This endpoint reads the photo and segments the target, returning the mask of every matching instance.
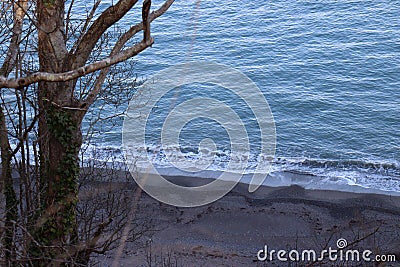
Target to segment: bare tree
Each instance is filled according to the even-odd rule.
[[[93,250],[93,240],[84,244],[80,243],[77,218],[79,163],[79,151],[82,145],[82,135],[81,124],[90,107],[94,104],[102,92],[104,83],[112,65],[128,60],[151,46],[154,42],[150,30],[150,23],[168,10],[175,0],[166,0],[159,9],[151,12],[151,0],[143,0],[141,22],[133,25],[118,36],[110,51],[104,49],[111,27],[118,24],[138,2],[137,0],[121,0],[101,11],[99,10],[100,0],[93,3],[85,19],[75,25],[73,21],[75,1],[47,0],[30,1],[26,0],[1,1],[2,9],[0,16],[3,27],[0,31],[6,33],[0,43],[1,48],[5,50],[4,56],[0,58],[0,84],[1,94],[13,95],[15,112],[10,112],[6,99],[2,98],[0,109],[1,182],[0,189],[5,198],[5,206],[0,208],[5,224],[2,239],[8,265],[16,256],[15,235],[23,234],[30,240],[26,255],[34,265],[56,265],[73,264],[81,254],[87,259],[88,246]],[[34,179],[26,180],[17,192],[13,183],[12,173],[13,159],[19,170],[20,180],[32,175],[30,154],[34,155],[35,162]],[[29,221],[28,228],[22,226],[16,230],[22,219],[17,217],[27,210],[23,222]],[[139,42],[133,43],[134,35],[143,31],[143,36]],[[28,151],[33,143],[38,145],[38,150]],[[35,138],[29,141],[31,131]]]

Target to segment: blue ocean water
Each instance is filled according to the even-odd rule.
[[[275,120],[277,137],[276,152],[272,176],[284,183],[296,183],[315,188],[329,188],[333,185],[344,184],[389,191],[400,191],[400,2],[388,0],[360,1],[338,0],[303,1],[264,0],[256,1],[222,1],[201,0],[197,1],[177,1],[164,16],[157,19],[152,25],[152,34],[155,39],[154,46],[136,57],[135,73],[148,80],[155,73],[173,65],[193,61],[209,61],[227,65],[240,71],[253,80],[263,93],[269,104]],[[192,84],[178,89],[163,97],[158,110],[151,115],[147,128],[147,150],[155,155],[153,160],[163,168],[163,154],[159,151],[160,141],[160,129],[169,111],[178,104],[190,98],[208,96],[223,101],[236,110],[246,124],[253,152],[251,156],[250,165],[258,162],[259,129],[248,107],[233,95],[207,84]],[[181,131],[179,149],[189,157],[197,158],[199,141],[205,138],[212,138],[216,144],[217,152],[211,170],[223,170],[225,162],[229,161],[229,138],[224,130],[214,121],[203,117],[190,122]],[[121,146],[121,132],[119,127],[97,138],[98,146],[119,150]],[[306,180],[289,178],[281,173],[301,173]],[[130,21],[123,21],[123,25],[129,26]],[[155,1],[155,8],[162,1]]]

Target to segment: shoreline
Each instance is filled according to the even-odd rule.
[[[382,188],[378,188],[368,187],[358,184],[349,181],[349,178],[327,176],[304,172],[291,170],[271,171],[265,178],[261,186],[276,188],[297,185],[308,190],[335,191],[362,194],[373,194],[393,196],[400,196],[400,176],[397,183],[397,177],[392,177],[391,179],[396,180],[396,184],[398,186],[398,190],[386,190]],[[223,172],[224,171],[212,170],[205,170],[192,173],[179,170],[175,168],[162,168],[157,171],[164,177],[178,177],[198,179],[206,181],[199,183],[200,184],[204,184],[208,183],[207,180],[211,180],[218,179]],[[252,172],[247,174],[243,174],[238,183],[249,185],[254,174]],[[139,172],[140,173],[146,173],[144,172]]]
[[[309,159],[284,157],[278,157],[272,162],[271,169],[260,170],[264,173],[269,173],[268,177],[264,180],[264,185],[276,187],[296,184],[308,189],[330,190],[363,193],[371,193],[391,195],[396,195],[400,196],[400,166],[398,160],[358,160],[354,159],[342,160],[310,158]],[[222,160],[219,164],[223,164],[220,167],[211,165],[205,170],[194,169],[189,171],[184,171],[174,167],[172,165],[159,162],[160,159],[152,159],[152,164],[162,176],[184,176],[202,178],[218,178],[222,172],[227,172],[225,166],[226,162]],[[251,165],[257,162],[249,162],[250,166],[247,170],[238,169],[234,167],[236,163],[233,163],[231,170],[233,174],[240,173],[244,173],[241,182],[250,183],[250,177],[254,172]],[[135,162],[140,172],[147,173],[150,165],[146,156],[143,167],[141,161]],[[121,159],[117,161],[121,166],[127,164],[121,153]],[[93,160],[101,165],[103,164],[101,160]],[[110,166],[114,166],[114,162],[109,162]],[[119,149],[117,153],[121,152]]]
[[[265,188],[283,188],[293,186],[298,186],[308,190],[322,191],[331,192],[331,191],[338,192],[360,194],[367,194],[382,195],[400,197],[400,187],[398,191],[389,191],[371,188],[364,187],[360,185],[342,184],[325,184],[325,186],[313,184],[307,184],[306,181],[311,177],[315,179],[322,179],[326,177],[310,174],[291,171],[279,171],[268,175],[263,183],[260,188],[264,187]],[[180,179],[190,178],[199,179],[214,180],[208,176],[204,177],[195,176],[175,175],[165,175],[165,177],[180,180],[175,178],[180,177]],[[251,180],[252,174],[244,174],[238,184],[240,184],[248,186]],[[287,181],[282,181],[280,178],[282,178]],[[204,182],[200,184],[207,184]]]

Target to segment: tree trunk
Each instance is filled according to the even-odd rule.
[[[38,84],[39,114],[39,133],[41,208],[38,212],[32,235],[37,242],[31,242],[30,252],[32,256],[45,256],[58,262],[70,263],[73,256],[74,247],[77,243],[76,205],[78,200],[77,183],[79,172],[79,165],[78,154],[82,143],[81,130],[81,123],[84,113],[79,108],[79,103],[74,96],[74,81],[56,83],[42,82]],[[64,22],[64,0],[38,1],[39,40],[38,44],[40,71],[56,73],[62,72],[69,69],[66,65],[67,51],[65,43]],[[42,261],[38,265],[46,266],[50,263]]]
[[[18,205],[17,201],[16,194],[13,187],[13,182],[11,170],[11,151],[9,143],[8,135],[4,113],[2,108],[0,105],[0,136],[1,158],[1,177],[0,194],[4,194],[5,200],[5,206],[1,205],[0,210],[2,219],[5,221],[4,226],[5,232],[0,234],[2,237],[4,233],[5,263],[6,261],[7,266],[11,266],[11,262],[15,257],[15,247],[13,246],[15,230],[14,232],[14,222],[16,222],[18,217]]]
[[[11,161],[12,159],[5,113],[5,109],[0,105],[0,143],[1,165],[0,192],[0,239],[4,237],[5,258],[5,262],[8,266],[12,264],[12,259],[15,259],[15,248],[14,244],[15,230],[15,222],[17,222],[18,214],[18,203],[16,194],[13,185],[13,181],[11,169]],[[20,40],[23,27],[23,20],[25,16],[25,11],[28,5],[28,1],[20,0],[13,3],[13,20],[12,35],[6,56],[0,69],[0,76],[8,77],[14,68],[16,64]],[[4,228],[4,234],[2,231]]]
[[[35,238],[41,246],[50,246],[53,248],[40,248],[32,249],[33,254],[41,254],[45,253],[49,258],[68,261],[68,250],[73,251],[77,241],[76,206],[78,199],[78,187],[79,164],[78,155],[81,144],[81,131],[80,129],[81,117],[78,112],[64,109],[56,104],[56,102],[44,100],[41,105],[41,114],[39,118],[40,153],[41,181],[40,180],[42,196],[41,197],[42,205],[35,228]],[[43,85],[44,89],[48,86]],[[66,258],[62,258],[64,254]]]

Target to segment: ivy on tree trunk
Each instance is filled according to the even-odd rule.
[[[68,261],[68,250],[73,251],[78,243],[76,212],[76,206],[78,199],[78,186],[79,164],[78,155],[82,140],[80,126],[81,120],[81,116],[77,116],[77,111],[66,110],[46,101],[43,104],[42,116],[39,120],[40,130],[46,137],[40,144],[41,179],[42,205],[36,217],[38,218],[34,231],[34,238],[38,243],[33,243],[31,247],[31,253],[34,257],[45,254],[51,259],[58,258],[62,261]]]

